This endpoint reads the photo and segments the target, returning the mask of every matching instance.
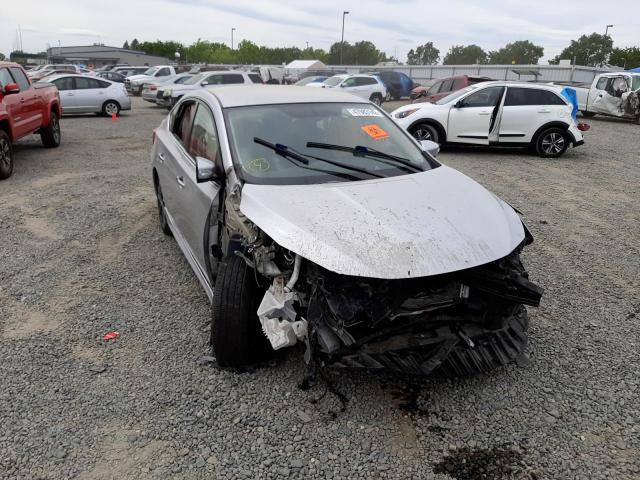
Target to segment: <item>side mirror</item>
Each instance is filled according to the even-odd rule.
[[[430,154],[431,156],[436,157],[440,150],[440,145],[430,140],[420,140],[419,143],[423,151],[424,151]]]
[[[454,104],[454,108],[462,108],[464,104],[463,101],[464,100],[459,100]]]
[[[20,90],[19,86],[15,83],[9,83],[7,84],[6,84],[3,91],[4,95],[16,94],[20,92]]]
[[[209,85],[209,82],[207,81],[203,81],[199,84],[204,87],[205,86]]]
[[[202,183],[218,179],[220,176],[216,164],[212,161],[208,159],[201,157],[196,157],[196,177],[197,183]]]

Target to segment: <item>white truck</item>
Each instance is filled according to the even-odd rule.
[[[624,72],[602,73],[596,77],[590,87],[573,86],[577,93],[578,107],[583,116],[589,118],[599,114],[631,119],[640,123],[640,73]]]
[[[176,74],[176,71],[174,67],[169,65],[161,65],[159,66],[154,66],[147,69],[143,74],[127,77],[125,81],[125,86],[127,91],[135,95],[141,95],[143,84],[152,81],[158,80]]]

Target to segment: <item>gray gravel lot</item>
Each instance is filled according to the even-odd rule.
[[[431,380],[419,385],[388,378],[355,373],[334,375],[337,385],[350,399],[345,413],[336,413],[340,404],[330,395],[314,405],[309,401],[323,393],[320,386],[306,392],[296,388],[304,373],[300,351],[289,351],[268,366],[249,373],[223,372],[200,360],[208,351],[209,304],[175,242],[162,234],[157,224],[148,157],[152,132],[166,112],[134,99],[134,110],[116,122],[93,116],[63,118],[63,146],[53,150],[42,149],[37,136],[19,143],[14,176],[0,183],[0,479],[118,479],[267,478],[574,479],[640,479],[640,240],[640,126],[614,120],[591,118],[585,145],[553,161],[516,150],[456,149],[442,152],[439,159],[473,177],[522,211],[536,240],[523,257],[534,281],[547,289],[540,309],[531,309],[530,365],[503,369],[486,376],[463,380]],[[121,336],[106,344],[101,335],[115,329]]]

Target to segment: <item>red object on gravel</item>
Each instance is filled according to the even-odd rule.
[[[111,332],[109,332],[104,335],[103,338],[104,341],[108,341],[116,339],[119,335],[119,332],[115,331]]]

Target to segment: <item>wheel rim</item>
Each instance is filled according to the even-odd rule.
[[[105,110],[107,114],[111,115],[115,113],[116,115],[118,112],[118,108],[116,104],[112,103],[107,103],[105,107]]]
[[[433,137],[432,132],[428,129],[420,127],[421,128],[417,128],[414,132],[414,138],[419,141],[426,140],[428,140],[433,141]]]
[[[544,153],[549,155],[556,154],[560,153],[563,149],[565,145],[565,141],[564,136],[557,132],[553,132],[548,134],[543,137],[542,144],[542,148]]]
[[[0,139],[0,164],[6,169],[10,168],[11,159],[10,158],[10,146],[6,139]]]
[[[55,143],[59,143],[61,134],[60,133],[60,126],[59,121],[56,115],[54,114],[51,119],[53,136]]]

